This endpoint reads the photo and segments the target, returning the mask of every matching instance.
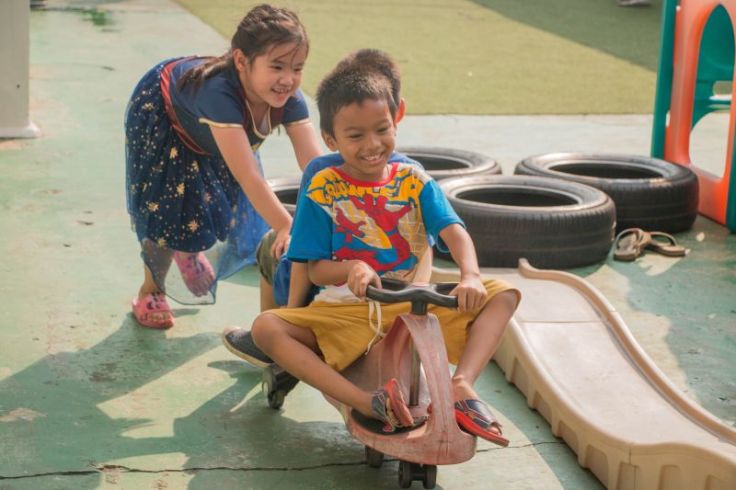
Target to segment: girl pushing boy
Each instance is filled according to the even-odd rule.
[[[277,125],[284,124],[301,168],[321,153],[317,136],[309,120],[306,104],[299,88],[310,44],[304,27],[292,11],[263,4],[254,8],[242,19],[231,41],[231,49],[220,57],[185,57],[161,62],[145,74],[134,90],[125,116],[127,205],[133,226],[141,245],[144,268],[144,281],[132,303],[134,317],[143,326],[151,328],[170,328],[175,320],[165,295],[185,304],[214,302],[217,280],[228,276],[255,260],[256,246],[270,226],[276,234],[270,253],[278,257],[288,247],[292,220],[264,179],[257,148]],[[169,272],[173,261],[179,273]]]

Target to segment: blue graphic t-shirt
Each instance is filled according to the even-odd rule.
[[[427,173],[413,165],[402,163],[390,163],[388,176],[383,182],[364,182],[353,179],[336,166],[326,168],[314,175],[305,190],[299,197],[292,233],[292,240],[287,254],[289,259],[295,261],[322,260],[363,260],[380,275],[412,282],[420,258],[430,245],[429,236],[438,241],[440,231],[451,224],[462,224],[437,184]],[[336,286],[327,286],[320,296],[329,297]],[[344,297],[344,292],[335,292],[333,297]]]

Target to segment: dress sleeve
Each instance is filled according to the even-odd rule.
[[[296,94],[288,99],[285,105],[281,123],[286,126],[301,124],[309,122],[309,112],[303,93],[297,88]]]
[[[202,87],[197,91],[194,109],[197,114],[199,122],[218,127],[243,127],[246,120],[245,107],[243,100],[228,80],[216,76],[211,79],[205,81]]]
[[[305,262],[309,260],[332,260],[332,244],[333,224],[330,215],[319,205],[309,197],[309,189],[299,195],[296,211],[292,228],[292,236],[287,255],[288,259],[297,262]]]
[[[435,180],[431,179],[426,181],[419,197],[423,220],[427,233],[436,244],[439,249],[444,252],[448,252],[446,244],[441,239],[439,234],[443,229],[452,224],[459,224],[465,226],[450,204],[446,197]]]

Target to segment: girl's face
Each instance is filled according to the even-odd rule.
[[[303,69],[308,51],[307,46],[294,43],[274,45],[265,53],[256,57],[250,63],[241,50],[235,49],[233,55],[240,80],[245,90],[248,102],[253,106],[259,106],[265,104],[272,107],[282,107],[290,96],[294,95],[301,82]]]

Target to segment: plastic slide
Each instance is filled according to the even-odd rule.
[[[509,380],[526,396],[528,405],[541,413],[549,422],[554,435],[563,439],[577,455],[580,466],[590,469],[608,489],[671,490],[736,490],[736,429],[725,424],[689,399],[667,379],[636,342],[620,316],[600,293],[583,279],[565,272],[536,270],[522,259],[518,269],[487,269],[484,274],[509,281],[522,291],[523,299],[494,358]],[[434,268],[432,281],[452,281],[458,278],[457,271]]]

